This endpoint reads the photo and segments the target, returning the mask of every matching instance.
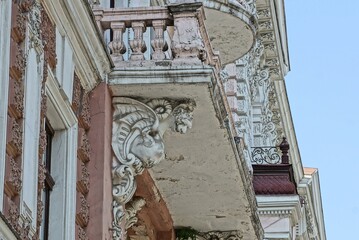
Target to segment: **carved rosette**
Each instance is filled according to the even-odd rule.
[[[193,112],[195,104],[192,100],[174,101],[163,99],[154,99],[143,103],[134,99],[117,97],[113,101],[114,107],[112,141],[112,148],[115,156],[113,160],[112,167],[113,195],[113,239],[120,239],[126,234],[124,229],[125,225],[124,221],[126,213],[124,205],[129,202],[132,198],[136,189],[136,185],[135,176],[142,173],[145,168],[149,168],[160,162],[165,157],[164,148],[163,135],[166,130],[170,129],[176,132],[185,133],[192,127]],[[142,205],[142,201],[135,204]]]

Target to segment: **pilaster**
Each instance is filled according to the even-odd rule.
[[[111,163],[113,155],[111,147],[112,129],[112,108],[111,95],[107,85],[104,83],[100,83],[90,94],[91,122],[91,128],[89,131],[89,141],[91,145],[91,160],[88,165],[88,169],[90,176],[89,184],[91,188],[97,191],[90,191],[88,197],[88,204],[91,206],[89,216],[99,216],[90,218],[87,229],[90,239],[111,239],[111,235],[110,231],[112,222],[112,209],[111,205],[112,201],[112,189],[111,185],[112,181],[111,174]]]
[[[8,102],[9,80],[9,75],[10,53],[10,47],[11,21],[8,20],[11,19],[12,5],[12,0],[6,0],[0,2],[0,61],[1,62],[0,67],[0,94],[1,98],[0,105],[0,129],[2,129],[0,136],[0,212],[4,211],[3,210],[3,198],[4,190],[3,190],[5,174],[5,164],[6,140],[7,118]]]

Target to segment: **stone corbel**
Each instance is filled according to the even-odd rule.
[[[112,148],[115,156],[112,163],[113,212],[113,239],[120,240],[126,235],[125,229],[126,215],[125,204],[131,200],[136,190],[136,185],[135,176],[141,174],[145,168],[150,168],[164,159],[165,155],[163,135],[167,129],[184,134],[192,127],[193,112],[195,104],[192,100],[174,101],[163,99],[153,99],[145,103],[129,98],[116,97],[113,101],[114,108],[112,138]]]

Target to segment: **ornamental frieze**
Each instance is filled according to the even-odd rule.
[[[136,185],[135,176],[142,173],[145,168],[150,168],[165,158],[165,145],[163,139],[163,135],[167,129],[183,134],[187,132],[192,127],[193,113],[196,104],[190,100],[175,101],[164,99],[155,99],[142,102],[128,98],[116,97],[113,101],[114,110],[113,119],[112,142],[112,147],[115,157],[113,158],[112,169],[113,205],[113,223],[112,227],[113,235],[113,239],[120,239],[126,235],[125,227],[126,215],[125,204],[129,202],[132,198],[136,189]],[[143,205],[142,200],[138,204]]]

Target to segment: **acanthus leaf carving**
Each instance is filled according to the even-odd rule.
[[[168,129],[181,133],[186,133],[192,126],[193,113],[195,104],[192,100],[174,101],[163,99],[154,99],[143,103],[134,99],[117,97],[113,99],[114,108],[112,138],[112,148],[115,156],[113,160],[112,167],[113,195],[113,239],[120,239],[125,233],[123,222],[125,214],[124,205],[131,200],[136,189],[136,185],[135,176],[142,173],[145,168],[149,168],[160,162],[165,157],[164,150],[163,134]]]
[[[128,203],[126,207],[125,217],[126,219],[125,225],[125,229],[129,229],[131,227],[135,224],[136,224],[138,220],[137,216],[137,212],[141,210],[145,205],[146,203],[145,199],[144,199],[140,197],[136,197]]]

